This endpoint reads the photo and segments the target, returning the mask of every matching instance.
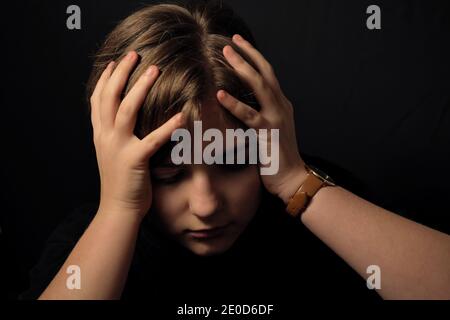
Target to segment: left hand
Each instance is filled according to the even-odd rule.
[[[223,106],[250,128],[259,129],[279,129],[279,169],[277,174],[271,175],[261,175],[262,182],[268,191],[279,197],[286,203],[297,190],[306,177],[304,162],[299,153],[296,137],[293,104],[284,96],[272,67],[259,51],[254,48],[250,43],[238,35],[234,35],[232,39],[252,60],[259,70],[259,72],[243,59],[229,44],[223,48],[223,53],[226,59],[235,70],[238,76],[252,88],[261,107],[259,112],[242,102],[223,90],[219,90],[216,95],[219,102]]]

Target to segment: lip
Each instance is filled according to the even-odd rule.
[[[197,230],[187,230],[187,234],[196,239],[210,239],[215,238],[221,236],[230,224],[229,222],[228,224],[227,224],[223,226],[212,228]]]

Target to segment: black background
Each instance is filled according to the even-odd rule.
[[[450,171],[448,167],[450,163],[450,3],[446,1],[367,1],[363,0],[239,1],[227,1],[249,25],[261,51],[274,67],[285,94],[294,104],[300,150],[306,159],[315,159],[353,192],[383,207],[436,229],[450,233]],[[1,293],[13,299],[28,286],[28,271],[36,262],[50,233],[69,211],[83,203],[98,198],[99,180],[90,124],[85,101],[85,86],[91,66],[91,57],[108,32],[122,19],[148,1],[48,1],[15,1],[1,4],[2,60],[1,74],[2,200],[0,223],[1,229]],[[366,26],[366,7],[374,3],[381,7],[382,30],[368,30]],[[73,3],[81,7],[82,30],[67,30],[66,25],[66,8]]]

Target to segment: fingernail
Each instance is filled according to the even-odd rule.
[[[156,71],[156,67],[153,65],[151,66],[146,70],[145,75],[150,76],[154,75]]]
[[[229,54],[228,58],[236,58],[236,54],[237,54],[236,50],[230,45],[225,46],[230,48],[226,49],[228,52],[228,56]],[[223,53],[225,54],[225,50]]]
[[[115,63],[114,61],[110,61],[108,65],[107,64],[107,69],[112,68]]]
[[[177,122],[180,124],[182,124],[184,121],[184,116],[182,112],[180,112],[176,117]]]
[[[223,90],[219,90],[218,95],[220,99],[224,99],[226,96],[226,92]]]
[[[134,55],[134,51],[130,51],[127,55],[126,58],[130,60],[132,59]]]
[[[234,36],[235,40],[239,41],[243,41],[244,40],[243,37],[238,34],[235,34]]]

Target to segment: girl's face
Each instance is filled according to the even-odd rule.
[[[218,164],[172,165],[169,158],[162,163],[151,168],[153,188],[153,202],[152,209],[158,216],[165,231],[182,245],[198,255],[204,256],[218,254],[223,252],[230,248],[247,226],[255,214],[259,205],[261,186],[258,166],[249,164]],[[203,108],[202,121],[203,132],[210,128],[216,128],[222,132],[225,145],[225,129],[237,128],[237,126],[227,125],[218,116],[221,107],[215,99],[210,101],[209,105]]]

